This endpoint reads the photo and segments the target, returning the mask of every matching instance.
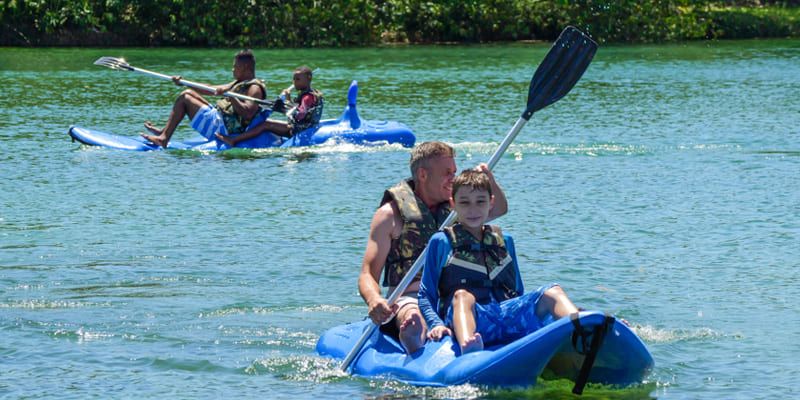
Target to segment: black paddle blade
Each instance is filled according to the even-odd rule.
[[[527,107],[521,117],[528,121],[533,113],[557,101],[569,92],[581,77],[593,58],[597,48],[597,43],[576,28],[569,25],[560,35],[537,69],[530,84]]]

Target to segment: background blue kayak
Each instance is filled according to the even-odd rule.
[[[328,142],[358,144],[400,144],[406,147],[413,147],[416,138],[410,128],[400,122],[375,120],[362,120],[357,112],[356,103],[358,89],[357,82],[353,80],[348,91],[348,103],[339,119],[323,120],[317,125],[301,132],[288,139],[266,132],[254,138],[238,143],[235,147],[244,148],[290,147],[318,145]],[[67,132],[73,140],[84,144],[122,150],[141,151],[157,150],[161,148],[139,136],[124,136],[72,125]],[[182,141],[170,141],[167,149],[211,151],[224,150],[231,148],[226,144],[216,140],[210,140],[198,134],[193,138]],[[264,110],[250,123],[251,127],[260,123],[270,116],[272,110]]]

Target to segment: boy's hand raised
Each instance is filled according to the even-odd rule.
[[[440,325],[435,327],[428,332],[428,338],[435,341],[439,341],[445,336],[452,336],[452,331],[444,325]]]

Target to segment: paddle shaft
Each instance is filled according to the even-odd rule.
[[[394,304],[405,291],[423,266],[427,251],[427,246],[422,252],[397,286],[387,299],[388,304]],[[529,120],[521,116],[508,133],[491,157],[487,164],[491,171],[524,126]],[[342,371],[346,371],[367,340],[372,336],[378,325],[372,324],[363,334],[350,352],[343,361],[340,367]],[[451,225],[458,214],[453,209],[439,228],[439,231]]]
[[[236,98],[245,101],[251,101],[261,105],[271,107],[273,102],[248,96],[228,91],[223,93],[222,96]],[[135,72],[153,77],[172,81],[172,77],[167,75],[131,66],[119,66],[122,68]],[[212,93],[216,93],[216,88],[191,81],[180,79],[179,83],[184,86],[206,91]]]

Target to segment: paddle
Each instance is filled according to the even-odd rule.
[[[166,80],[173,80],[170,76],[147,70],[131,66],[124,59],[112,57],[102,57],[94,62],[94,64],[107,67],[112,69],[130,71]],[[256,98],[232,92],[225,92],[221,96],[231,97],[246,101],[251,101],[257,103],[263,109],[270,109],[274,106],[275,102]],[[214,93],[216,89],[213,87],[182,79],[178,82],[185,86]]]
[[[567,94],[580,78],[590,63],[597,49],[597,45],[594,41],[574,27],[568,26],[560,35],[537,69],[530,83],[526,108],[489,160],[488,167],[492,169],[525,124],[532,117],[533,113],[557,101]],[[387,300],[390,305],[395,303],[405,290],[422,267],[426,252],[424,249],[410,269]],[[354,347],[342,362],[341,369],[345,372],[377,326],[372,324],[362,335]],[[456,212],[452,211],[440,227],[440,230],[450,225],[456,217]]]

